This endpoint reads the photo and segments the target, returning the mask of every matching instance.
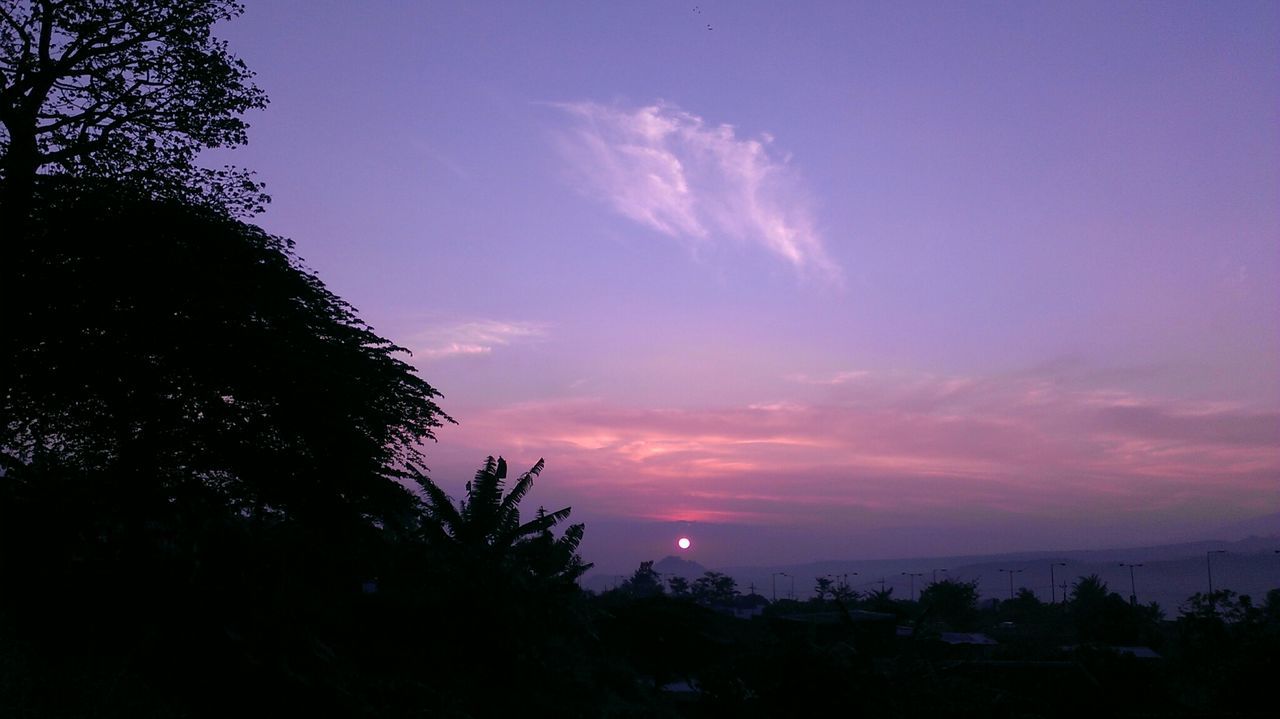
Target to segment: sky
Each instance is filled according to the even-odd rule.
[[[435,3],[260,1],[219,31],[272,99],[267,111],[252,114],[249,146],[207,157],[257,170],[274,201],[254,222],[294,240],[307,264],[381,334],[414,352],[410,361],[444,396],[442,407],[457,420],[425,448],[432,477],[456,495],[487,454],[502,454],[516,467],[548,462],[527,503],[570,506],[587,527],[585,558],[612,572],[675,552],[677,536],[693,539],[685,555],[707,566],[1152,543],[1190,537],[1280,510],[1280,6],[1273,2],[663,2]]]

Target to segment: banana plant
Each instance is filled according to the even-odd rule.
[[[521,475],[504,495],[508,469],[504,458],[490,456],[466,486],[464,498],[457,502],[428,477],[413,467],[409,467],[410,475],[424,492],[422,530],[428,543],[461,553],[471,560],[502,564],[539,578],[575,580],[593,565],[583,563],[578,551],[584,532],[584,524],[570,525],[558,539],[550,530],[570,516],[570,506],[550,513],[540,506],[533,518],[526,522],[521,521],[520,504],[545,465],[542,459]]]

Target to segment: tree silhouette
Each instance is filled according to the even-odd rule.
[[[394,618],[386,621],[383,641],[413,667],[412,683],[439,687],[452,704],[445,716],[509,716],[521,709],[535,716],[552,715],[551,705],[570,706],[591,694],[584,687],[588,611],[576,580],[589,567],[578,554],[584,525],[573,524],[557,537],[552,530],[571,514],[569,508],[550,513],[540,508],[526,522],[519,509],[545,465],[542,459],[508,484],[508,465],[503,458],[488,457],[457,500],[414,466],[407,471],[421,490],[414,533],[400,536],[399,556],[406,560],[392,567],[376,597],[390,608],[401,607],[400,617],[415,626],[406,632]],[[494,674],[478,668],[502,665],[519,668],[503,678],[501,691],[494,691]]]
[[[0,457],[11,506],[20,518],[36,511],[27,502],[92,506],[109,537],[125,526],[171,522],[176,512],[195,511],[270,521],[305,519],[328,533],[395,521],[413,506],[412,496],[398,483],[404,462],[419,461],[421,445],[447,417],[435,402],[439,393],[400,358],[401,349],[376,334],[294,258],[289,242],[220,213],[76,180],[45,185],[37,196],[31,233],[5,245],[0,277]]]
[[[738,596],[736,582],[732,577],[719,572],[707,571],[693,583],[692,593],[696,601],[706,604],[720,604],[732,602]]]
[[[834,598],[835,592],[834,581],[829,577],[816,577],[814,591],[815,597],[820,601],[825,600],[830,595]]]
[[[893,591],[892,587],[874,590],[867,594],[864,599],[867,608],[873,611],[891,613],[898,613],[900,610],[899,602],[892,597]]]
[[[676,575],[669,578],[668,583],[671,595],[677,598],[686,598],[690,596],[690,584],[688,580],[680,576]]]
[[[636,598],[647,598],[665,594],[660,574],[653,569],[654,561],[641,561],[638,568],[631,577],[624,581],[618,590],[621,594]]]
[[[233,0],[0,0],[0,178],[8,212],[20,213],[26,210],[38,173],[59,173],[124,181],[155,194],[218,206],[236,212],[259,210],[266,197],[246,173],[229,169],[214,172],[194,167],[195,156],[204,148],[244,145],[247,124],[238,116],[247,110],[265,107],[266,96],[251,83],[252,73],[211,33],[212,25],[239,15],[244,8]]]
[[[1069,602],[1079,606],[1093,605],[1104,601],[1109,593],[1107,584],[1096,573],[1091,575],[1079,577],[1073,584]]]
[[[1067,607],[1079,639],[1119,644],[1147,641],[1156,633],[1156,625],[1162,615],[1157,604],[1133,606],[1117,593],[1108,591],[1108,585],[1095,574],[1080,578],[1074,583]]]
[[[955,629],[962,630],[971,628],[976,619],[979,593],[976,581],[963,581],[956,579],[949,578],[928,584],[920,593],[919,602],[923,612],[922,620],[938,620]]]
[[[429,545],[443,548],[467,561],[506,567],[525,572],[536,578],[573,582],[593,565],[583,563],[577,551],[584,534],[584,524],[570,525],[559,539],[553,536],[550,529],[571,515],[570,507],[549,513],[540,507],[533,519],[522,523],[519,505],[544,467],[542,459],[520,476],[504,497],[504,482],[507,477],[507,465],[504,459],[490,456],[466,486],[466,495],[455,508],[454,501],[435,482],[410,465],[412,476],[425,493],[423,531]]]

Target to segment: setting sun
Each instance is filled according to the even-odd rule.
[[[680,549],[687,549],[691,546],[691,542],[689,538],[685,537],[678,538],[677,544]]]

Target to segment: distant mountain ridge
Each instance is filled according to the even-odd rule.
[[[1084,550],[1037,550],[992,554],[955,555],[892,559],[848,560],[824,560],[815,562],[782,566],[781,571],[792,569],[799,571],[824,568],[834,564],[843,566],[853,562],[864,564],[890,563],[895,564],[935,564],[942,567],[946,564],[1022,561],[1038,559],[1074,559],[1082,561],[1151,561],[1177,559],[1203,555],[1206,551],[1222,549],[1244,553],[1266,552],[1280,549],[1280,532],[1266,536],[1252,536],[1235,541],[1203,540],[1171,544]],[[769,567],[757,565],[739,565],[723,568],[725,572],[768,568],[772,571],[779,571],[780,567]]]
[[[678,576],[690,580],[700,577],[708,571],[706,567],[694,561],[688,560],[673,555],[669,555],[655,563],[654,570],[660,573],[663,577]]]

